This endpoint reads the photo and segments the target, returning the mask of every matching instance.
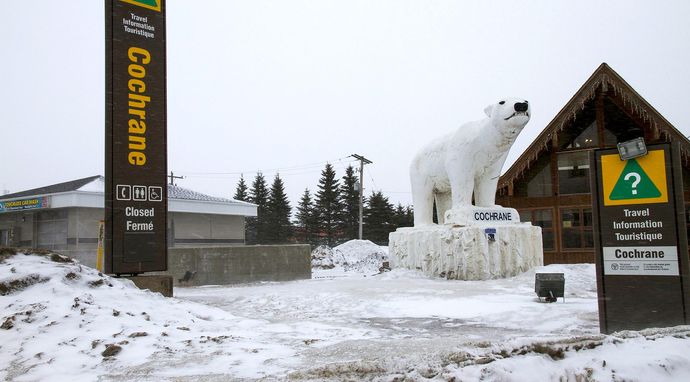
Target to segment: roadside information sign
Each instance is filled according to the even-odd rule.
[[[166,72],[166,48],[165,5],[163,0],[106,0],[106,143],[105,260],[104,264],[105,272],[117,274],[136,274],[151,271],[163,271],[167,269],[167,225]]]
[[[681,280],[687,276],[687,244],[679,158],[673,157],[669,144],[648,146],[648,155],[623,161],[616,150],[598,150],[594,152],[593,165],[596,188],[593,200],[595,243],[597,251],[597,273],[598,279],[600,323],[602,332],[608,333],[619,330],[686,324],[686,294],[683,289],[688,287]]]

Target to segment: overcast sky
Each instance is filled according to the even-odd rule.
[[[260,169],[270,184],[277,170],[285,182],[293,207],[306,187],[314,191],[325,162],[333,163],[341,177],[352,153],[363,155],[374,162],[365,168],[365,193],[380,189],[394,202],[411,203],[407,168],[413,155],[428,140],[456,129],[462,123],[483,118],[483,108],[507,95],[529,99],[534,116],[512,148],[505,171],[602,62],[606,62],[682,133],[690,135],[690,1],[424,1],[380,0],[358,1],[168,0],[167,24],[168,52],[168,169],[186,177],[178,185],[217,196],[231,197],[241,172],[249,183]],[[104,173],[104,6],[101,0],[39,1],[0,0],[3,17],[0,23],[0,126],[3,144],[0,153],[0,190],[13,192]]]

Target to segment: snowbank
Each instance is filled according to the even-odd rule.
[[[175,289],[176,299],[137,289],[129,280],[111,278],[60,255],[47,253],[17,254],[0,251],[0,380],[19,381],[223,381],[227,380],[264,381],[449,381],[673,381],[690,380],[690,326],[604,334],[598,331],[595,273],[593,264],[549,265],[511,278],[487,281],[458,281],[427,277],[417,271],[398,269],[373,276],[357,272],[382,259],[386,251],[366,242],[351,242],[333,249],[334,269],[351,269],[354,276],[235,286],[215,286]],[[564,272],[566,280],[566,300],[551,304],[539,303],[533,289],[535,272]]]
[[[254,334],[266,321],[240,319],[225,311],[204,305],[164,297],[160,294],[140,290],[129,280],[112,278],[63,256],[49,253],[17,254],[5,249],[0,258],[0,380],[53,380],[92,381],[102,374],[117,375],[126,371],[153,376],[209,374],[209,370],[239,377],[255,378],[281,372],[281,368],[262,364],[268,359],[287,358],[292,351],[280,345],[265,343]]]
[[[316,248],[312,253],[312,268],[317,269],[331,269],[335,271],[351,272],[365,274],[374,274],[379,273],[384,261],[388,261],[388,256],[387,247],[379,246],[367,240],[352,240],[333,248],[323,245]]]

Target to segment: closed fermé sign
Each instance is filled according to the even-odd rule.
[[[167,187],[166,183],[167,161],[166,138],[166,50],[165,5],[163,0],[106,0],[106,176],[105,257],[104,268],[107,273],[122,274],[135,274],[151,271],[162,271],[167,269]]]

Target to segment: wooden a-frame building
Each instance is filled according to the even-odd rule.
[[[690,206],[690,141],[672,125],[607,64],[603,62],[586,82],[518,159],[500,178],[497,191],[497,204],[518,209],[522,221],[529,221],[542,227],[544,254],[544,264],[561,263],[593,263],[595,259],[592,225],[592,203],[589,158],[591,151],[600,148],[615,148],[617,143],[643,136],[647,144],[670,142],[680,142],[683,170],[684,196],[686,212]]]

